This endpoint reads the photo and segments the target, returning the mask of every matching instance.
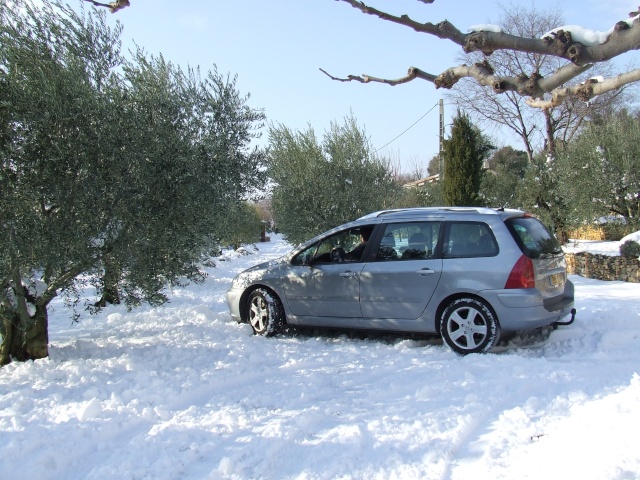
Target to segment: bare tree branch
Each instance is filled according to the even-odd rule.
[[[498,50],[504,50],[554,56],[571,62],[544,79],[538,72],[532,72],[530,76],[509,77],[495,75],[488,61],[471,66],[464,65],[452,67],[437,75],[428,73],[416,67],[410,67],[406,76],[396,79],[387,79],[366,75],[349,75],[345,78],[337,77],[319,69],[333,80],[344,82],[357,81],[361,83],[381,83],[393,86],[419,79],[430,81],[438,88],[450,88],[462,78],[469,77],[477,81],[480,85],[492,88],[495,93],[516,92],[520,95],[530,97],[526,104],[539,108],[551,108],[570,96],[588,100],[597,95],[639,80],[638,75],[633,72],[594,84],[561,87],[596,64],[610,60],[628,51],[640,49],[640,25],[638,12],[631,12],[632,22],[619,21],[605,40],[598,45],[586,45],[575,40],[571,31],[557,30],[542,38],[529,38],[497,31],[476,31],[464,34],[447,20],[434,24],[429,22],[421,23],[404,14],[396,16],[369,6],[359,0],[335,0],[344,2],[366,14],[410,28],[420,33],[424,33],[458,44],[466,53],[480,52],[487,56]],[[85,0],[96,6],[108,8],[114,13],[130,5],[130,0],[120,0],[104,3],[93,0]],[[417,0],[422,3],[431,4],[436,0]],[[543,100],[546,93],[552,93],[551,100]]]
[[[495,93],[501,93],[512,91],[523,95],[537,98],[542,96],[558,83],[562,84],[589,69],[591,65],[580,67],[568,65],[559,70],[552,78],[545,79],[534,74],[530,77],[525,76],[515,77],[499,76],[495,75],[490,65],[486,62],[471,66],[463,65],[456,67],[452,67],[437,76],[423,71],[415,67],[410,67],[406,76],[396,79],[383,79],[364,74],[360,76],[350,75],[345,78],[335,77],[321,68],[319,69],[333,80],[344,82],[355,81],[362,83],[368,83],[373,82],[387,84],[393,86],[410,82],[415,79],[420,79],[432,82],[438,88],[451,89],[461,78],[473,78],[481,85],[491,87]]]
[[[473,78],[466,78],[455,84],[449,97],[459,105],[465,105],[465,111],[485,126],[497,128],[507,127],[519,137],[531,164],[536,150],[543,147],[548,151],[555,151],[558,146],[567,145],[568,141],[575,135],[588,117],[595,118],[621,100],[624,88],[617,89],[597,97],[597,101],[585,102],[576,97],[568,97],[561,105],[543,110],[529,107],[526,103],[527,96],[512,90],[499,95]],[[578,73],[587,70],[558,57],[505,50],[498,50],[489,57],[496,76],[527,77],[533,72],[538,72],[542,91],[548,91],[571,84],[578,84],[587,80],[588,75]],[[500,6],[501,12],[497,28],[514,35],[532,38],[539,38],[565,22],[559,9],[553,8],[542,11],[533,6],[512,5]],[[586,73],[592,77],[599,76],[609,77],[621,73],[613,71],[610,62],[594,65]],[[488,60],[479,51],[457,56],[457,61],[468,65]]]
[[[363,13],[425,33],[458,44],[466,53],[480,52],[487,56],[498,50],[504,50],[554,56],[571,62],[556,70],[551,76],[543,77],[537,72],[532,72],[530,76],[511,77],[497,76],[487,61],[471,66],[463,65],[450,68],[438,75],[429,74],[418,68],[411,67],[406,76],[396,79],[383,79],[364,74],[360,76],[350,75],[345,78],[339,78],[322,71],[331,78],[338,81],[358,81],[362,83],[376,82],[391,85],[403,84],[418,78],[433,82],[437,88],[450,88],[462,78],[474,78],[480,85],[491,87],[496,94],[511,91],[532,98],[526,104],[538,108],[551,108],[568,97],[575,97],[587,100],[597,95],[639,80],[635,74],[621,75],[605,82],[599,82],[595,85],[576,85],[569,87],[562,86],[591,68],[595,64],[607,61],[629,51],[640,49],[640,26],[638,12],[630,12],[633,22],[619,21],[605,40],[598,45],[586,45],[575,40],[570,30],[557,30],[542,38],[531,38],[494,31],[477,31],[465,34],[446,20],[436,24],[428,22],[420,23],[405,15],[396,16],[379,10],[357,0],[336,0],[347,3]],[[542,100],[546,93],[552,93],[552,100]],[[418,0],[424,3],[433,3],[434,0]]]
[[[368,6],[362,2],[355,0],[336,0],[343,1],[366,14],[376,16],[384,20],[409,27],[418,32],[430,34],[442,39],[448,39],[459,45],[463,46],[465,35],[447,21],[440,22],[439,24],[425,23],[420,23],[413,20],[407,15],[395,16]],[[434,3],[432,1],[423,3]]]
[[[544,109],[554,107],[561,104],[567,97],[576,97],[584,101],[587,101],[601,94],[620,88],[625,85],[635,82],[640,81],[640,69],[636,69],[607,79],[593,79],[581,84],[562,88],[558,88],[552,91],[552,97],[549,101],[541,98],[528,98],[525,102],[530,106]]]
[[[512,91],[524,96],[539,98],[548,92],[581,74],[589,69],[591,65],[581,67],[570,64],[560,68],[549,78],[545,78],[535,73],[530,76],[496,76],[488,63],[484,62],[471,67],[464,65],[450,68],[436,77],[435,82],[436,88],[452,88],[461,78],[470,77],[476,80],[480,85],[491,87],[495,93],[501,93]]]
[[[129,0],[118,0],[113,2],[107,3],[103,3],[93,0],[84,0],[93,4],[94,6],[105,7],[110,9],[111,13],[115,13],[120,10],[131,5]]]
[[[333,80],[344,82],[357,81],[361,83],[367,83],[374,82],[387,84],[392,86],[407,83],[417,78],[433,82],[436,80],[436,76],[422,71],[414,67],[410,67],[406,76],[395,80],[378,78],[363,74],[362,76],[350,75],[346,78],[339,78],[332,75],[320,67],[322,72]]]
[[[382,19],[408,27],[418,32],[432,35],[442,39],[450,40],[462,47],[466,53],[477,51],[490,55],[493,51],[505,49],[531,53],[546,54],[564,58],[578,65],[607,61],[627,51],[640,48],[640,25],[636,19],[631,27],[625,22],[618,22],[607,40],[598,45],[586,46],[573,40],[572,36],[570,31],[560,30],[541,39],[528,38],[497,32],[481,31],[464,34],[447,20],[434,24],[429,22],[425,23],[420,23],[412,19],[407,15],[395,16],[368,6],[357,0],[336,0],[347,3],[366,14],[376,16]]]

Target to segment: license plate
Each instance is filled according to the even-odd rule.
[[[555,287],[564,283],[564,274],[562,273],[555,273],[557,274],[552,274],[549,278],[550,285]]]

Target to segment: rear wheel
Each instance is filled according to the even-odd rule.
[[[459,354],[480,353],[487,353],[500,339],[500,328],[497,317],[486,303],[476,298],[460,298],[450,303],[443,312],[440,322],[440,332],[443,339],[450,348]]]
[[[255,334],[263,336],[270,336],[279,332],[283,327],[285,315],[281,301],[274,293],[266,289],[259,288],[250,293],[247,303],[247,320],[253,329]]]

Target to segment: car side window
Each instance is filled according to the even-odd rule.
[[[445,240],[443,254],[446,258],[463,258],[496,256],[499,251],[497,242],[490,228],[487,224],[479,222],[448,222],[445,234]]]
[[[421,259],[426,259],[433,258],[438,241],[440,229],[440,222],[435,221],[431,222],[418,222],[386,224],[375,258],[378,261]]]

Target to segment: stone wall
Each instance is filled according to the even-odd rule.
[[[570,274],[576,274],[588,278],[603,280],[615,280],[636,283],[640,283],[640,260],[636,258],[629,258],[618,256],[609,256],[584,252],[574,253],[569,253],[565,254],[567,266],[567,272]]]

